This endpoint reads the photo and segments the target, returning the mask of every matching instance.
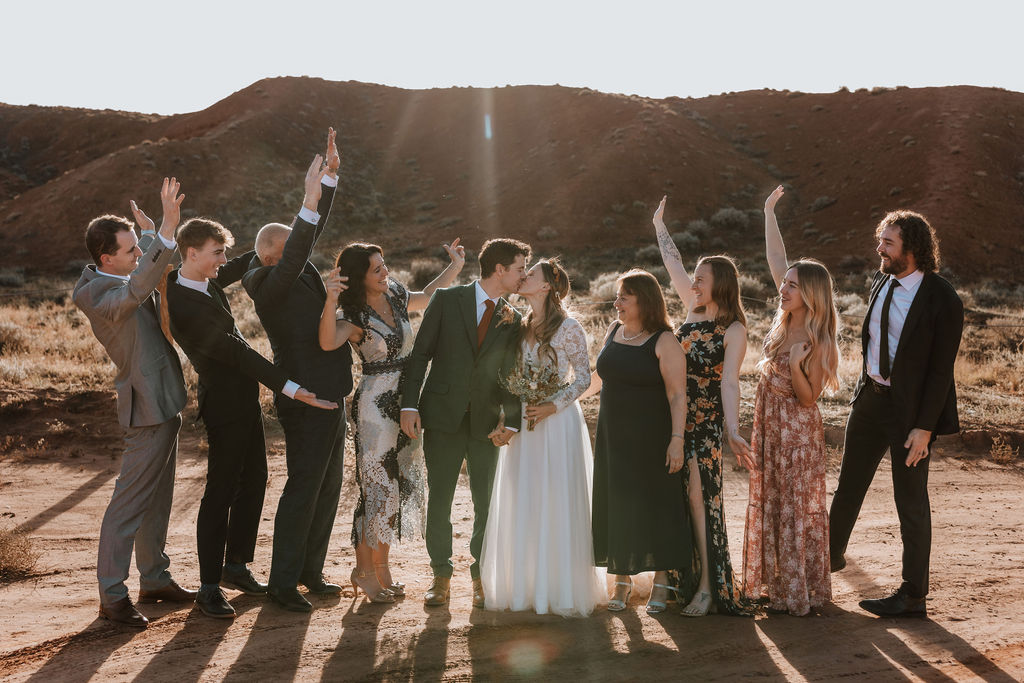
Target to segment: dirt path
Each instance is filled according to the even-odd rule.
[[[718,616],[689,620],[671,612],[654,619],[643,611],[644,590],[634,596],[626,612],[614,615],[601,609],[590,619],[572,620],[528,614],[498,614],[471,609],[468,548],[471,509],[467,487],[459,487],[455,510],[457,567],[450,609],[425,610],[420,599],[431,578],[422,541],[408,543],[393,550],[394,575],[409,584],[409,599],[390,607],[352,600],[349,589],[341,599],[315,599],[312,615],[289,614],[259,599],[227,593],[240,616],[232,622],[213,621],[186,607],[142,606],[153,622],[146,632],[126,631],[96,618],[95,557],[99,524],[118,467],[117,448],[83,447],[77,456],[63,458],[25,451],[5,456],[0,465],[0,521],[31,530],[43,552],[36,577],[0,587],[0,678],[13,681],[151,680],[412,680],[537,677],[544,679],[806,679],[1007,681],[1024,679],[1024,597],[1022,472],[974,459],[957,459],[959,442],[944,445],[931,470],[934,543],[929,621],[878,620],[857,608],[858,599],[877,596],[898,583],[900,548],[888,468],[884,465],[866,502],[850,549],[848,569],[834,576],[835,603],[818,616],[745,619]],[[193,587],[198,576],[193,532],[204,476],[199,430],[186,426],[179,460],[176,495],[168,546],[175,578]],[[271,478],[254,570],[264,577],[269,566],[273,512],[284,481],[283,438],[273,431],[269,435]],[[344,493],[326,573],[340,582],[355,561],[349,542],[351,510],[356,498],[349,452]],[[731,470],[726,475],[726,504],[734,562],[740,563],[747,476]]]

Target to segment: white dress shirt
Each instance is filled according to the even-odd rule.
[[[899,284],[894,291],[889,310],[888,325],[888,349],[890,364],[890,376],[905,320],[924,276],[923,270],[916,270],[900,280],[891,275],[883,284],[879,291],[869,319],[869,337],[866,362],[868,375],[877,383],[888,386],[891,380],[882,378],[879,372],[881,315],[886,293],[893,280],[897,280]]]
[[[488,295],[482,287],[478,279],[475,283],[476,307],[476,318],[478,327],[486,310],[486,301],[490,300],[495,308],[500,297],[501,296],[489,297]]]

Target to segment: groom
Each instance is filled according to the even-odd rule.
[[[448,601],[450,579],[453,573],[451,508],[463,460],[467,465],[475,519],[470,544],[474,607],[483,607],[484,599],[479,563],[499,445],[507,443],[520,425],[521,403],[501,386],[499,378],[508,375],[514,362],[520,316],[502,297],[518,290],[525,277],[525,265],[531,254],[531,246],[513,239],[496,239],[485,242],[479,256],[481,278],[472,284],[436,290],[425,312],[402,388],[401,429],[413,440],[424,430],[424,450],[429,492],[427,510],[426,542],[434,578],[424,600],[427,606],[440,606]],[[432,363],[429,376],[424,380],[428,363]]]

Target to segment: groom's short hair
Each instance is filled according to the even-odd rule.
[[[176,237],[179,252],[184,260],[188,253],[188,247],[200,249],[212,238],[216,243],[230,247],[234,245],[234,237],[222,224],[207,218],[192,218],[179,228]]]
[[[498,264],[508,267],[513,263],[518,255],[523,255],[525,260],[529,261],[532,251],[529,244],[510,238],[499,238],[486,241],[483,245],[479,254],[479,259],[481,274],[481,278],[486,278],[494,273]]]

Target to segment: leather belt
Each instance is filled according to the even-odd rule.
[[[879,383],[869,376],[867,376],[868,383],[867,386],[872,389],[875,393],[882,394],[889,394],[891,390],[890,386],[881,384]]]

